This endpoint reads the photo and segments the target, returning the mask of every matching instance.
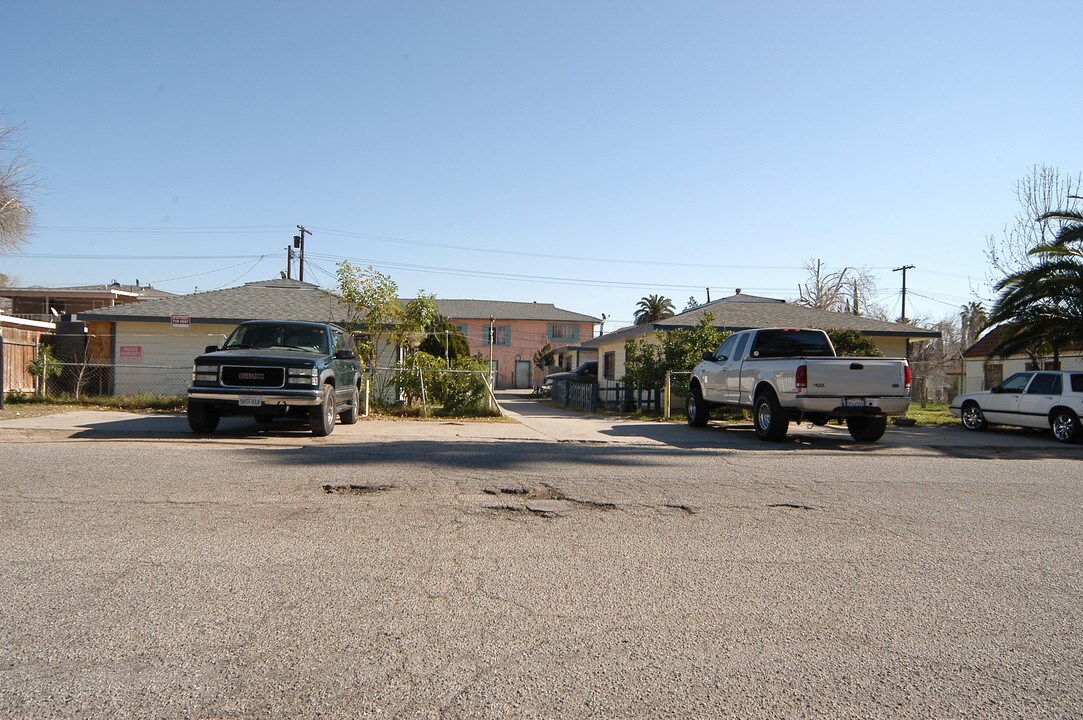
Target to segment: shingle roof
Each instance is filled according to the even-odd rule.
[[[175,314],[189,314],[193,322],[230,323],[253,319],[284,319],[343,323],[347,317],[346,309],[338,297],[314,285],[294,280],[282,279],[247,283],[242,286],[220,290],[146,300],[78,313],[80,320],[121,321],[147,321],[166,320]]]
[[[702,305],[676,316],[654,323],[653,327],[662,330],[694,327],[701,321],[705,313],[709,312],[714,316],[713,325],[721,329],[733,331],[755,328],[772,327],[802,327],[855,329],[868,336],[924,338],[940,338],[940,332],[920,329],[912,326],[850,314],[825,311],[786,302],[764,302],[771,299],[758,298],[747,300],[738,295]]]
[[[625,342],[629,341],[653,331],[654,327],[649,324],[628,326],[586,341],[579,344],[583,347],[590,349],[596,349],[602,345],[610,344],[614,342]]]
[[[139,301],[123,305],[78,313],[79,319],[107,321],[148,321],[167,320],[173,314],[189,314],[193,322],[232,323],[250,319],[287,319],[343,323],[347,316],[346,307],[337,296],[314,285],[295,280],[279,279],[249,283],[234,288]],[[442,315],[451,319],[487,319],[491,316],[501,320],[535,320],[557,322],[601,322],[597,318],[556,308],[554,304],[476,300],[453,300],[437,299],[436,303]]]
[[[998,325],[978,340],[963,352],[963,357],[971,359],[986,359],[993,356],[993,352],[1002,339],[1005,329],[1005,325]],[[1073,344],[1069,344],[1068,346],[1060,348],[1060,352],[1072,352],[1083,350],[1083,345]],[[1025,353],[1017,353],[1017,355],[1022,355]]]
[[[583,322],[598,323],[602,321],[598,318],[557,308],[550,303],[453,299],[443,299],[437,298],[436,302],[441,314],[449,319],[481,319],[488,320],[491,316],[497,319],[510,320],[529,320],[563,322]]]

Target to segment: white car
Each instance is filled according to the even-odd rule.
[[[983,430],[991,424],[1000,424],[1052,431],[1055,438],[1063,442],[1078,442],[1083,436],[1079,418],[1083,415],[1083,372],[1041,371],[1028,371],[1014,374],[990,390],[963,394],[953,398],[949,408],[953,415],[960,418],[964,428],[974,431]]]

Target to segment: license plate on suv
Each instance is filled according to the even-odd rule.
[[[238,398],[238,405],[241,407],[262,407],[262,398],[259,396],[242,396]]]

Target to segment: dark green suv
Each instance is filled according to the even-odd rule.
[[[221,347],[211,346],[194,361],[193,378],[187,393],[188,424],[195,433],[208,434],[215,430],[221,416],[250,415],[260,424],[270,424],[277,418],[308,419],[313,435],[326,436],[333,431],[337,414],[344,425],[356,423],[359,416],[361,370],[354,341],[347,331],[334,324],[295,321],[250,321],[239,324]]]

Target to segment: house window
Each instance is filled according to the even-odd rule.
[[[984,389],[988,389],[1000,385],[1003,380],[1003,364],[986,364],[984,367]]]
[[[605,352],[603,358],[603,377],[606,379],[611,380],[615,379],[615,351]]]
[[[511,346],[511,325],[498,325],[492,326],[493,340],[493,346]],[[489,336],[490,326],[484,327],[484,345],[489,346]]]
[[[457,333],[461,334],[465,337],[469,337],[469,326],[465,324],[460,325],[458,324],[454,326]]]
[[[549,324],[547,331],[549,341],[577,341],[580,336],[580,327],[576,324]]]

